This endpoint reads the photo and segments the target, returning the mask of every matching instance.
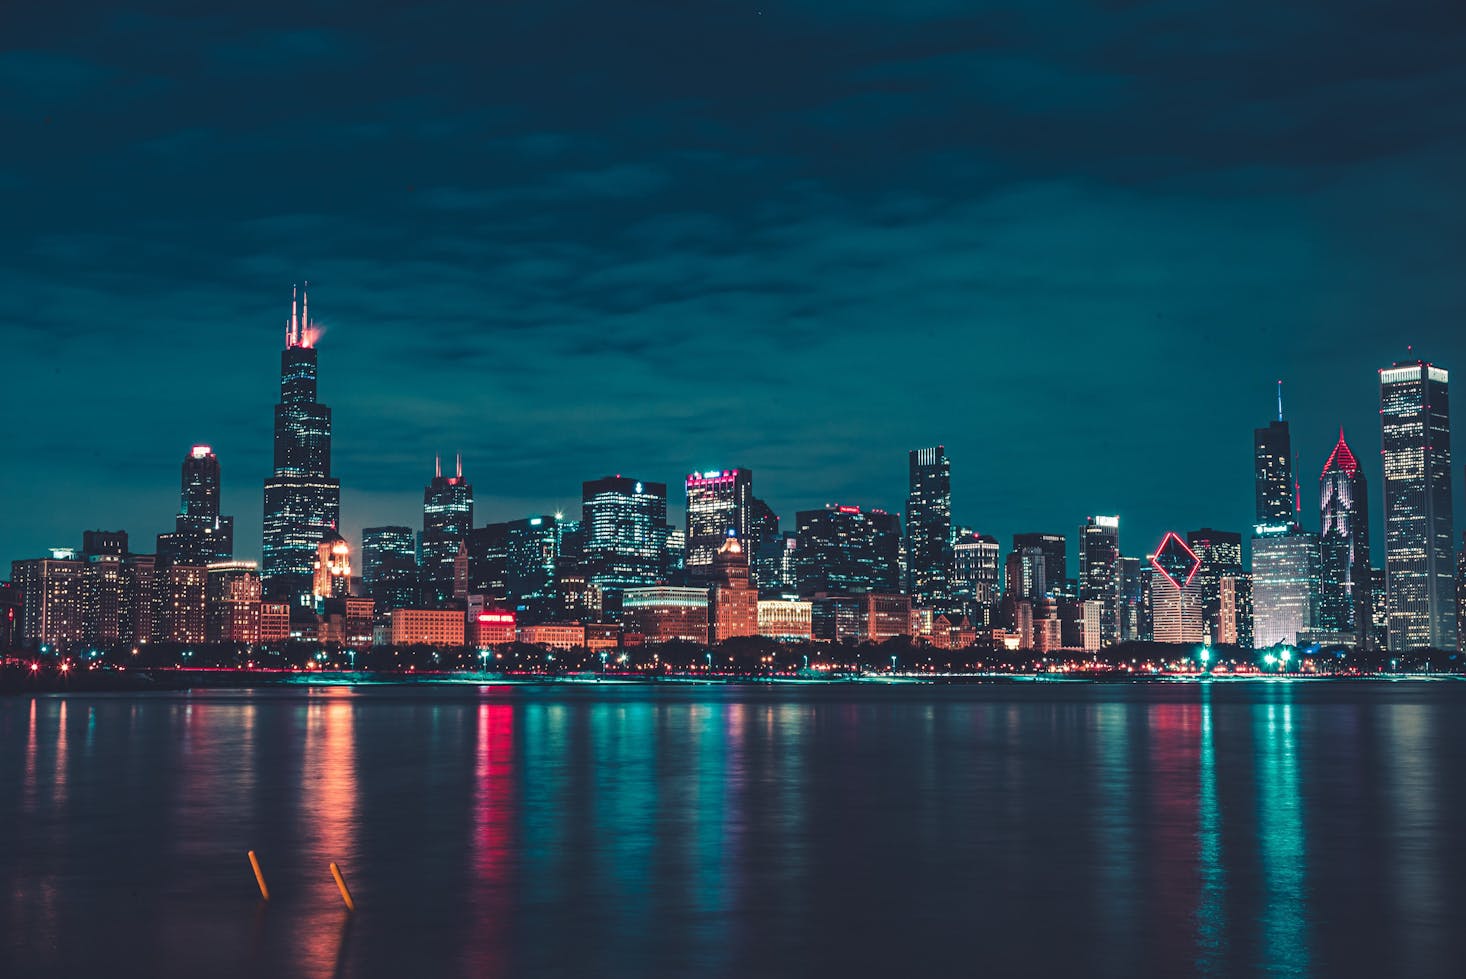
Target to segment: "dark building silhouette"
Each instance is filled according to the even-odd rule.
[[[312,605],[313,571],[319,542],[339,525],[340,482],[331,477],[331,409],[317,401],[317,331],[309,319],[307,298],[298,313],[294,297],[281,360],[281,395],[274,414],[274,471],[265,483],[262,555],[262,586],[267,599],[299,605]]]
[[[1293,473],[1289,427],[1282,414],[1281,382],[1279,386],[1278,418],[1265,427],[1254,429],[1254,470],[1256,523],[1262,525],[1296,524],[1297,506]]]
[[[363,587],[368,597],[373,598],[377,612],[386,613],[398,608],[411,608],[415,606],[419,591],[416,538],[412,528],[405,526],[383,526],[364,529],[362,533],[361,567]]]
[[[1201,589],[1203,604],[1203,619],[1207,640],[1213,643],[1251,647],[1251,618],[1250,583],[1243,564],[1241,533],[1203,528],[1187,532],[1187,543],[1201,562],[1195,578]]]
[[[897,517],[882,510],[863,511],[857,506],[827,505],[823,510],[799,511],[796,516],[797,530],[796,562],[799,594],[807,597],[820,594],[845,595],[868,593],[899,594],[901,581],[899,558],[901,539],[900,521]]]
[[[1018,533],[1013,535],[1013,550],[1020,552],[1026,549],[1036,549],[1043,554],[1043,570],[1041,591],[1030,597],[1037,597],[1041,593],[1061,598],[1067,592],[1067,551],[1066,540],[1063,535],[1036,533]]]
[[[156,552],[159,563],[165,566],[177,563],[197,566],[231,559],[233,554],[233,517],[220,515],[221,495],[221,470],[218,457],[208,445],[194,445],[183,461],[180,507],[173,532],[158,535]]]

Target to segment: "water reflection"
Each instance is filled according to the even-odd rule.
[[[1273,973],[1283,975],[1308,975],[1310,955],[1307,912],[1306,873],[1307,868],[1305,824],[1298,767],[1298,754],[1293,721],[1294,683],[1270,683],[1271,701],[1254,709],[1257,748],[1258,834],[1265,878],[1264,903],[1261,916],[1265,960]]]

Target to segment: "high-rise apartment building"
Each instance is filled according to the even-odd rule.
[[[1385,521],[1385,566],[1387,575],[1388,647],[1393,653],[1424,646],[1453,650],[1456,641],[1448,371],[1425,362],[1399,362],[1380,372]]]
[[[340,482],[331,476],[331,409],[318,402],[316,329],[309,319],[307,298],[298,310],[294,297],[281,358],[281,396],[274,413],[274,473],[265,481],[262,556],[262,582],[266,597],[299,605],[312,605],[313,572],[317,546],[326,533],[335,531],[339,525]]]
[[[440,460],[435,461],[435,476],[424,490],[422,537],[421,542],[422,559],[419,570],[423,604],[428,607],[441,607],[451,602],[455,594],[455,565],[461,548],[467,541],[473,518],[473,488],[463,476],[461,455],[457,460],[455,476],[443,476]]]
[[[916,606],[946,609],[950,600],[948,576],[952,543],[950,465],[943,446],[910,450],[908,466],[908,493],[906,507],[906,590]]]
[[[1320,581],[1318,629],[1334,633],[1353,633],[1361,646],[1370,645],[1372,603],[1370,575],[1368,496],[1365,476],[1348,445],[1341,428],[1338,442],[1325,463],[1320,479]]]

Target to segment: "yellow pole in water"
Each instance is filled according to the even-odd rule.
[[[269,894],[256,853],[252,849],[248,853],[248,858],[253,870],[262,897],[265,901],[269,901]]]
[[[338,866],[335,862],[331,862],[329,866],[344,902],[348,910],[354,912],[355,908],[354,902],[352,898]]]

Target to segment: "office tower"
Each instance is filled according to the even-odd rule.
[[[1319,552],[1318,537],[1315,533],[1297,530],[1296,525],[1257,525],[1252,542],[1252,629],[1255,648],[1266,648],[1280,643],[1290,645],[1297,644],[1299,633],[1314,629],[1316,624],[1319,583]]]
[[[863,511],[857,506],[828,505],[823,509],[796,513],[797,541],[795,553],[799,593],[802,597],[821,594],[842,595],[872,592],[894,594],[900,591],[899,551],[901,538],[899,518],[882,510]]]
[[[468,547],[469,576],[468,589],[470,594],[483,596],[494,606],[508,604],[507,572],[509,523],[499,522],[470,530],[467,541]]]
[[[1004,594],[1005,598],[1035,602],[1047,594],[1047,587],[1050,577],[1047,573],[1048,555],[1043,548],[1036,546],[1026,546],[1020,547],[1015,545],[1005,560],[1005,575]]]
[[[455,563],[461,545],[466,541],[472,525],[473,511],[473,489],[463,475],[461,455],[457,460],[455,476],[442,476],[441,460],[435,460],[435,476],[424,489],[420,576],[423,605],[430,607],[447,605],[454,597]]]
[[[732,531],[743,542],[751,537],[753,495],[751,470],[735,468],[691,473],[686,478],[685,568],[689,579],[696,581],[706,580],[710,575],[714,555]]]
[[[1453,537],[1448,371],[1420,361],[1411,363],[1399,362],[1380,372],[1385,512],[1385,564],[1387,575],[1388,649],[1396,653],[1423,646],[1445,649],[1455,648]]]
[[[587,578],[590,584],[613,595],[625,587],[656,584],[664,575],[666,524],[666,484],[615,475],[584,482],[582,488],[582,527]]]
[[[688,553],[686,532],[669,524],[662,529],[662,578],[668,581],[681,580],[687,577],[686,561]]]
[[[363,585],[367,596],[373,598],[377,612],[386,613],[398,608],[410,608],[416,604],[419,587],[415,534],[408,526],[383,526],[364,529],[362,533],[361,566]]]
[[[221,471],[218,457],[208,445],[194,445],[183,461],[180,507],[173,532],[158,535],[156,552],[159,563],[165,565],[177,563],[198,566],[231,559],[233,551],[233,517],[220,515]]]
[[[37,647],[46,646],[53,650],[65,650],[80,644],[85,640],[83,613],[83,596],[85,563],[74,558],[19,560],[12,563],[11,582],[21,592],[22,604],[21,636],[25,644]]]
[[[948,575],[948,583],[952,601],[960,613],[984,624],[989,624],[1000,588],[1000,546],[996,538],[967,531],[957,536],[953,545]]]
[[[1119,641],[1136,641],[1142,638],[1142,559],[1122,556],[1117,560],[1117,603],[1118,635]]]
[[[1066,594],[1068,587],[1066,579],[1067,571],[1067,559],[1066,538],[1062,535],[1035,533],[1013,534],[1013,550],[1019,551],[1026,548],[1036,548],[1041,551],[1044,557],[1044,574],[1041,594],[1048,594],[1058,597]]]
[[[1206,637],[1210,643],[1226,645],[1240,644],[1241,637],[1251,631],[1250,611],[1244,620],[1237,618],[1242,609],[1238,581],[1246,577],[1243,561],[1241,533],[1202,528],[1187,533],[1187,544],[1201,563],[1195,579],[1203,596],[1204,609],[1203,614]],[[1228,609],[1223,609],[1223,580],[1230,580]]]
[[[1371,636],[1375,648],[1387,648],[1388,623],[1387,576],[1384,568],[1370,567],[1370,576],[1372,603]]]
[[[647,643],[661,643],[675,641],[706,644],[709,636],[709,595],[707,587],[655,586],[625,587],[620,595],[622,619],[627,632],[642,635]]]
[[[349,544],[338,534],[333,532],[328,534],[317,544],[317,554],[313,569],[313,584],[312,593],[318,609],[324,599],[345,597],[350,592],[351,570]]]
[[[915,606],[946,609],[950,596],[947,578],[952,535],[951,516],[950,465],[943,446],[910,450],[908,462],[908,493],[906,507],[906,590]]]
[[[317,401],[317,331],[308,316],[308,298],[298,313],[294,296],[281,359],[281,396],[274,410],[274,474],[265,481],[262,556],[262,583],[267,598],[297,605],[310,605],[317,545],[328,532],[336,531],[339,522],[340,482],[331,477],[331,410]]]
[[[1081,602],[1097,602],[1099,619],[1096,632],[1085,631],[1085,648],[1099,648],[1115,643],[1119,637],[1119,594],[1118,563],[1120,555],[1118,544],[1118,516],[1090,516],[1080,531],[1080,563],[1079,598]]]
[[[757,590],[751,587],[748,556],[737,537],[729,536],[715,554],[710,578],[711,582],[709,606],[710,624],[710,641],[718,642],[737,637],[758,635],[759,603]]]
[[[765,501],[755,498],[751,502],[748,535],[742,539],[744,550],[754,561],[751,572],[754,583],[758,584],[756,560],[758,554],[765,544],[780,539],[780,523],[779,518]]]
[[[561,551],[564,538],[561,527],[562,517],[546,514],[500,524],[492,536],[503,541],[504,566],[502,602],[516,611],[516,622],[522,625],[533,625],[552,620],[562,615],[562,597],[560,593]]]
[[[1297,504],[1292,469],[1291,444],[1288,424],[1283,418],[1281,386],[1279,381],[1278,390],[1278,417],[1266,427],[1254,429],[1254,440],[1256,523],[1272,525],[1291,524],[1296,523]]]
[[[1175,532],[1168,532],[1151,558],[1150,595],[1153,641],[1171,644],[1204,642],[1203,599],[1200,584],[1195,580],[1202,564],[1197,556]]]
[[[1347,444],[1341,428],[1338,442],[1326,462],[1320,478],[1320,583],[1318,628],[1329,632],[1354,634],[1359,645],[1369,647],[1372,616],[1372,599],[1370,591],[1370,570],[1367,485],[1364,474]]]
[[[764,540],[755,556],[754,575],[761,596],[768,599],[790,598],[798,594],[797,534],[791,531]]]

